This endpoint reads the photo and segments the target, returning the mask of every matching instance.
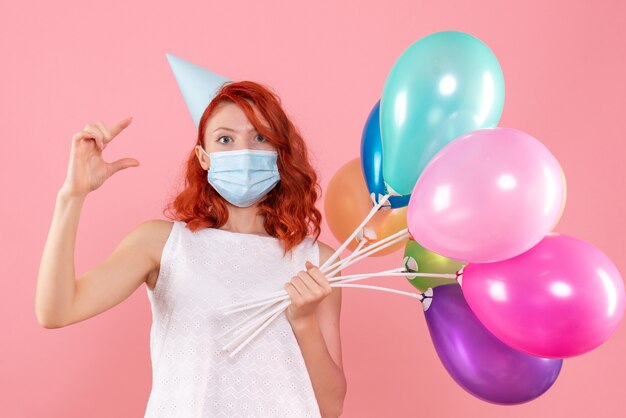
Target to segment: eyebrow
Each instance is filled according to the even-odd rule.
[[[212,132],[217,132],[219,130],[224,130],[232,132],[236,132],[235,130],[230,128],[224,127],[218,127]],[[256,131],[256,129],[254,127],[250,129],[249,128],[248,132]]]

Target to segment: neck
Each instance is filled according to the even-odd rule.
[[[249,207],[238,207],[226,202],[229,214],[228,219],[224,225],[220,228],[222,229],[234,232],[257,234],[266,235],[267,233],[265,230],[264,225],[265,215],[258,215],[258,204],[255,204]]]

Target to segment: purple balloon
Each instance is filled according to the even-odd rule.
[[[425,316],[434,345],[440,359],[451,377],[463,388],[471,394],[485,401],[497,404],[517,404],[530,401],[540,396],[552,386],[560,372],[563,360],[537,357],[515,350],[498,339],[486,329],[473,313],[465,301],[461,287],[457,284],[448,284],[434,288],[430,304],[425,303]]]
[[[492,263],[466,265],[463,270],[462,289],[471,309],[486,327],[505,343],[527,353],[544,357],[565,358],[582,354],[599,346],[613,334],[623,317],[626,305],[624,283],[618,269],[603,252],[582,240],[562,234],[550,234],[534,247],[516,257]]]

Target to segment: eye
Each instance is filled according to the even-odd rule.
[[[218,137],[217,142],[223,143],[227,143],[233,140],[228,136],[223,136],[219,138]],[[223,138],[227,139],[227,141],[222,141]]]
[[[263,136],[259,134],[254,138],[261,138],[257,140],[259,141],[257,142],[265,142],[266,140],[267,139]]]

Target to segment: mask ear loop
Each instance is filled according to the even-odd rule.
[[[200,147],[201,151],[206,155],[209,160],[210,163],[210,155],[206,152],[201,144],[197,144],[196,146]],[[207,171],[208,171],[208,169],[204,170]]]

